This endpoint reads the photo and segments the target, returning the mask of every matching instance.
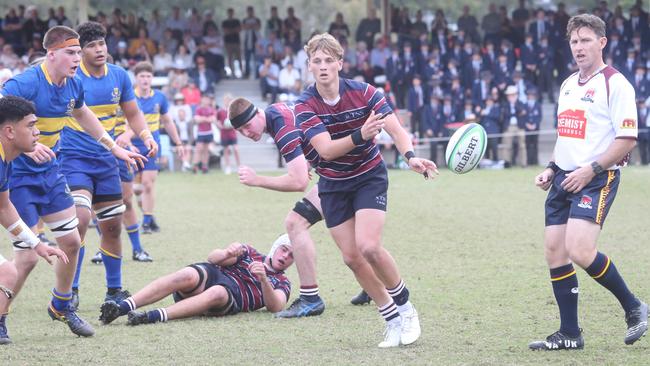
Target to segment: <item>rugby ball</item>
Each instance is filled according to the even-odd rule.
[[[484,128],[475,122],[464,125],[454,132],[447,145],[445,158],[447,166],[452,172],[459,174],[464,174],[474,169],[479,163],[485,153],[487,142],[487,134]]]

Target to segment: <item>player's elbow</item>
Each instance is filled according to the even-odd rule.
[[[267,304],[266,307],[268,311],[272,313],[276,313],[282,311],[284,306],[284,304],[280,303],[277,303],[273,304]]]
[[[295,177],[294,176],[293,183],[293,187],[294,191],[298,191],[303,192],[307,189],[309,182],[309,178],[307,174],[302,174]]]

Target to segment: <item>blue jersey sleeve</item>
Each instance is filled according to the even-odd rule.
[[[167,98],[163,95],[165,94],[160,93],[160,100],[161,98],[160,105],[160,114],[163,115],[168,113],[169,109],[169,104]]]
[[[11,168],[11,163],[8,163],[0,159],[0,192],[4,192],[8,190],[9,179],[11,176],[12,171]]]
[[[16,76],[6,81],[0,93],[3,95],[9,95],[18,96],[26,99],[32,101],[35,99],[37,90],[38,88],[34,87],[38,81],[31,77],[31,73],[24,73]]]
[[[78,109],[84,106],[85,102],[85,96],[82,81],[76,76],[72,78],[69,78],[68,82],[72,82],[76,85],[74,86],[76,94],[77,97],[75,101],[74,109]]]

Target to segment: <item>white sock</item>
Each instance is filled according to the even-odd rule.
[[[409,301],[408,300],[405,304],[397,306],[398,310],[401,315],[408,315],[412,314],[415,310],[411,302]]]

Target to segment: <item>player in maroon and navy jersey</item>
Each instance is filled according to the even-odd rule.
[[[158,278],[132,296],[120,302],[108,301],[102,305],[100,320],[106,325],[119,317],[128,314],[128,325],[135,325],[160,322],[200,315],[222,316],[254,311],[265,307],[269,312],[277,312],[283,309],[289,298],[291,289],[290,281],[283,272],[293,264],[293,251],[288,235],[283,234],[274,242],[267,256],[257,251],[253,246],[234,242],[224,249],[216,249],[209,254],[207,262],[203,262],[192,264],[174,273]],[[175,303],[168,307],[142,312],[134,311],[138,308],[159,301],[169,295],[173,295]]]
[[[318,185],[322,208],[327,227],[343,254],[344,260],[353,271],[358,281],[378,306],[386,322],[385,340],[378,345],[382,348],[411,344],[419,338],[421,332],[417,312],[409,300],[409,292],[401,278],[395,262],[390,254],[381,244],[381,235],[385,220],[388,180],[386,168],[378,149],[373,140],[374,135],[384,128],[391,135],[398,149],[404,156],[412,170],[429,177],[438,172],[435,164],[428,160],[415,157],[410,139],[387,103],[384,95],[368,84],[339,78],[338,73],[342,69],[343,49],[335,38],[326,33],[314,36],[304,48],[308,56],[308,66],[317,82],[306,89],[297,101],[295,107],[296,123],[302,130],[306,141],[313,147],[313,151],[305,151],[305,156],[312,161],[320,178]],[[379,121],[368,132],[361,128],[371,121]]]
[[[272,104],[262,111],[245,98],[237,98],[230,103],[229,114],[232,126],[245,136],[258,142],[264,132],[269,133],[287,164],[287,174],[280,176],[260,176],[251,167],[242,166],[239,170],[239,177],[242,184],[280,191],[305,191],[309,182],[309,167],[304,155],[305,150],[312,154],[312,163],[317,164],[318,158],[312,146],[304,141],[302,132],[295,124],[293,106],[283,103]],[[316,278],[315,248],[308,230],[314,224],[322,220],[322,214],[317,186],[313,186],[304,197],[289,213],[285,221],[285,226],[294,246],[296,265],[300,280],[300,295],[287,310],[277,313],[276,317],[289,318],[319,315],[324,311],[324,303],[320,296]],[[381,122],[372,121],[365,129]]]

